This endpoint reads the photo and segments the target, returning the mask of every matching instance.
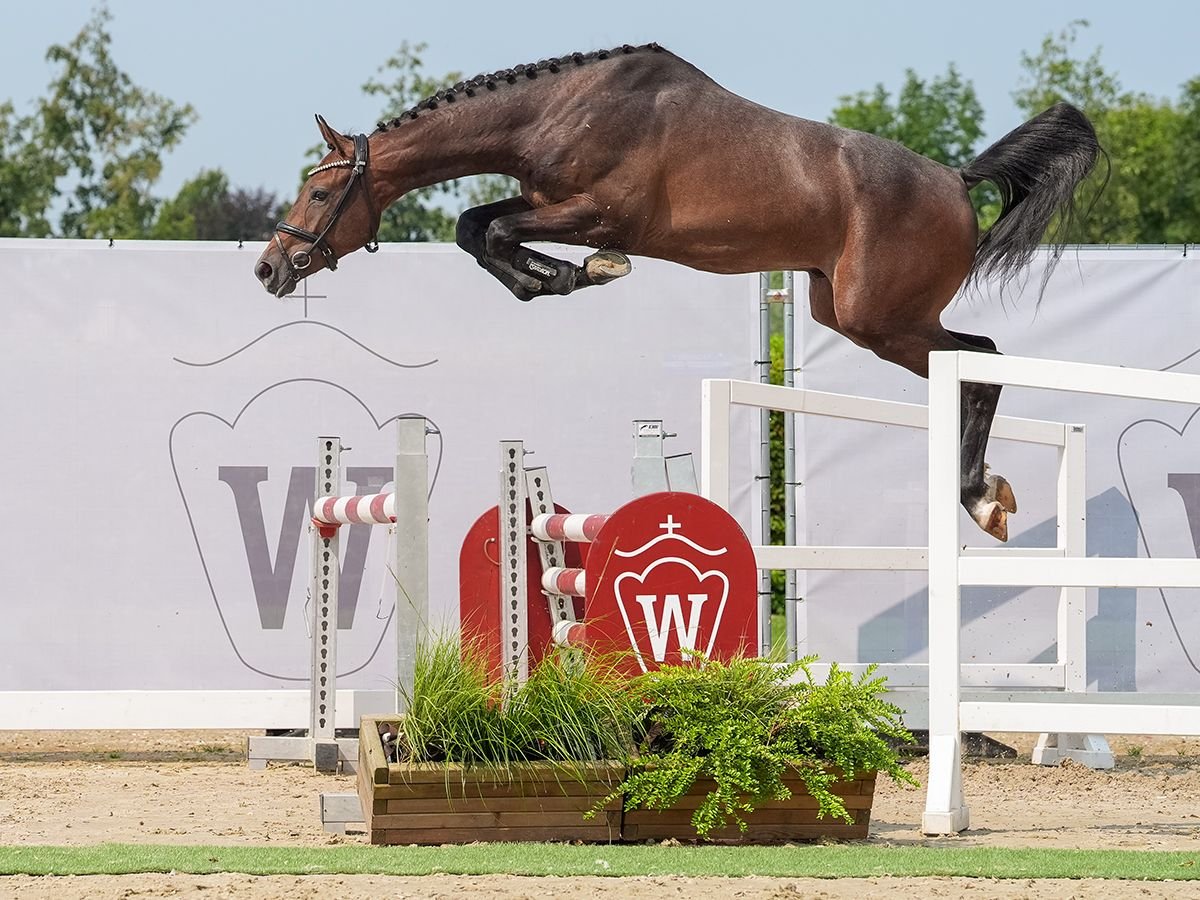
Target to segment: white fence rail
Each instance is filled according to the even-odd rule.
[[[976,353],[942,352],[930,354],[929,426],[929,687],[930,775],[922,830],[931,834],[959,832],[970,824],[961,782],[961,731],[1037,731],[1053,728],[1075,732],[1200,735],[1200,705],[1196,696],[1129,693],[1058,694],[1006,692],[983,698],[963,695],[966,667],[961,664],[960,590],[962,585],[1070,585],[1062,590],[1081,597],[1085,587],[1200,587],[1200,559],[1086,559],[1085,545],[1073,536],[1065,545],[1061,538],[1064,497],[1073,512],[1082,515],[1082,483],[1075,484],[1067,466],[1059,471],[1060,547],[1066,551],[1060,558],[1046,558],[1015,547],[1002,557],[965,555],[960,544],[959,486],[960,392],[964,381],[1200,404],[1200,376]],[[1073,652],[1084,653],[1082,623],[1060,607],[1060,634],[1066,618],[1074,640]]]

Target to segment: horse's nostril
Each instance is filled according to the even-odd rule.
[[[273,269],[269,263],[265,261],[260,261],[256,267],[255,271],[257,276],[260,281],[266,281],[273,275]]]

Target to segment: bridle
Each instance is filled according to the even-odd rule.
[[[374,224],[375,220],[374,207],[366,179],[366,174],[369,158],[369,146],[366,134],[353,135],[354,149],[354,158],[337,160],[322,164],[310,170],[307,177],[332,168],[351,167],[350,177],[339,198],[327,223],[319,234],[282,221],[276,224],[274,239],[288,267],[291,280],[299,283],[303,272],[311,263],[313,250],[319,251],[324,258],[326,267],[332,271],[337,269],[337,257],[325,239],[345,208],[356,183],[361,182],[372,230],[365,247],[368,252],[376,252],[379,247]],[[290,258],[280,239],[280,232],[309,242],[308,249],[297,250]]]

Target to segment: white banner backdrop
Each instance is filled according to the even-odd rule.
[[[317,434],[340,435],[353,450],[344,455],[346,493],[386,489],[394,456],[394,418],[407,412],[426,415],[442,433],[428,441],[436,481],[431,498],[431,593],[437,623],[457,623],[457,551],[471,522],[497,501],[500,439],[523,439],[534,453],[527,464],[549,465],[557,499],[576,511],[607,512],[631,497],[632,419],[661,417],[675,433],[667,452],[699,450],[700,380],[705,377],[755,378],[759,276],[716,277],[641,259],[627,280],[567,297],[520,303],[454,246],[390,246],[374,257],[356,253],[335,273],[321,272],[285,301],[267,296],[251,274],[260,246],[0,240],[0,290],[3,294],[2,399],[9,513],[0,524],[7,561],[0,642],[0,691],[302,689],[308,677],[309,653],[305,608],[308,503],[313,489]],[[394,642],[387,634],[393,594],[384,575],[385,530],[357,526],[347,542],[339,635],[339,687],[388,688],[394,680]],[[758,446],[756,415],[738,421],[742,521],[750,522],[752,467]]]
[[[1162,370],[1200,373],[1200,262],[1179,248],[1069,249],[1053,275],[1040,305],[1036,301],[1045,259],[1041,257],[1027,279],[1000,297],[995,291],[958,300],[942,319],[952,330],[990,336],[1009,354]],[[1180,405],[1007,388],[1001,398],[999,414],[1087,425],[1088,553],[1100,556],[1191,556],[1200,554],[1200,427],[1190,427],[1198,409]],[[798,416],[798,466],[801,543],[924,546],[927,540],[926,432]],[[1200,591],[1146,589],[1089,591],[1088,670],[1091,686],[1107,690],[1195,691],[1200,688]],[[828,661],[924,662],[927,656],[926,579],[923,573],[809,573],[805,593],[808,648]],[[1055,651],[1055,589],[966,589],[963,594],[964,661],[1017,663],[1053,661]],[[926,382],[878,359],[810,321],[801,287],[797,311],[798,385],[814,389],[921,403],[927,400]],[[1055,545],[1055,458],[1053,450],[994,440],[987,455],[991,466],[1013,482],[1020,512],[1009,520],[1011,545]],[[963,539],[982,547],[991,542],[963,513]]]

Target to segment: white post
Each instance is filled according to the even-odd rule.
[[[423,417],[399,419],[397,423],[397,450],[394,469],[396,528],[394,568],[393,576],[396,583],[396,599],[397,683],[403,689],[397,691],[397,713],[403,713],[404,695],[413,689],[417,645],[422,636],[428,636],[429,621],[428,524],[428,460],[426,452],[427,421]]]
[[[339,527],[327,529],[328,537],[323,537],[316,525],[309,522],[312,539],[310,594],[310,625],[312,633],[311,658],[311,708],[309,738],[313,745],[334,743],[335,739],[335,718],[339,559]],[[314,497],[337,496],[340,492],[340,454],[343,446],[339,437],[326,436],[318,438],[319,452]],[[336,765],[336,751],[332,763]]]
[[[969,813],[963,797],[961,783],[960,678],[960,600],[958,575],[960,507],[960,409],[959,352],[934,352],[929,354],[929,427],[928,431],[929,531],[928,563],[929,633],[928,648],[930,769],[928,779],[926,808],[922,820],[922,832],[929,834],[947,834],[962,831],[969,824]]]
[[[1085,458],[1086,440],[1083,425],[1070,425],[1066,428],[1064,445],[1061,450],[1057,489],[1058,501],[1057,545],[1068,558],[1086,558],[1086,481]],[[1065,691],[1086,692],[1086,588],[1062,587],[1060,595],[1057,624],[1058,662],[1065,667]]]
[[[1059,464],[1057,490],[1057,546],[1066,557],[1083,558],[1087,557],[1086,530],[1086,433],[1084,425],[1067,425],[1063,446],[1058,453]],[[1060,588],[1057,623],[1057,663],[1064,668],[1064,691],[1081,693],[1087,691],[1086,588],[1070,586]],[[1112,768],[1116,762],[1104,736],[1073,733],[1042,733],[1032,753],[1032,763],[1057,766],[1063,758],[1069,757],[1092,768]]]
[[[730,485],[729,462],[731,387],[729,380],[704,379],[702,383],[701,465],[701,495],[727,510],[730,504]]]

